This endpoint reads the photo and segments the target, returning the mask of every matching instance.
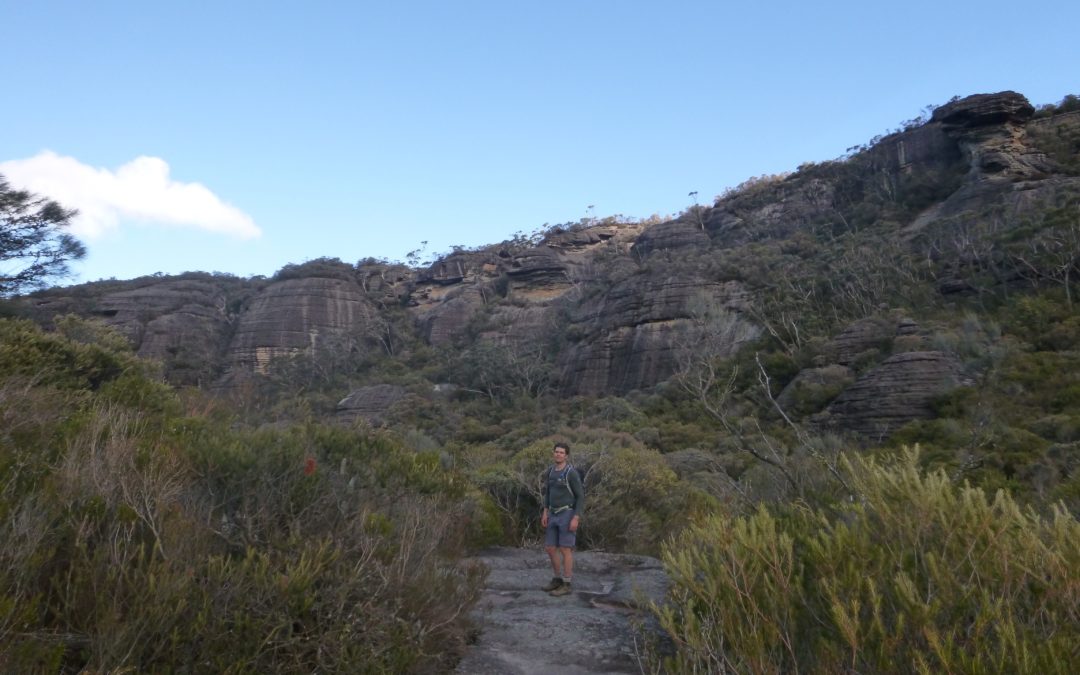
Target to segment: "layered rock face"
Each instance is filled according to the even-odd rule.
[[[1012,180],[1033,178],[1049,174],[1054,169],[1043,154],[1028,145],[1025,140],[1024,125],[1033,115],[1034,109],[1024,96],[1014,92],[974,95],[937,108],[931,119],[931,124],[939,124],[946,133],[957,140],[969,163],[969,180],[996,179]]]
[[[915,335],[918,331],[918,325],[910,319],[893,317],[874,317],[853,322],[829,341],[822,350],[822,357],[826,362],[847,366],[854,364],[861,356],[870,356],[888,350],[893,340],[898,336],[906,336]]]
[[[582,302],[574,311],[566,330],[582,334],[582,338],[562,352],[559,358],[564,385],[570,392],[588,395],[625,392],[650,386],[670,377],[677,366],[681,351],[692,349],[694,316],[705,306],[740,317],[747,300],[746,291],[736,282],[723,283],[706,282],[692,276],[672,276],[661,278],[643,275],[635,275],[614,286],[606,293]],[[738,318],[746,329],[733,331],[721,350],[732,354],[740,343],[757,336],[757,330],[744,319]]]
[[[915,419],[928,419],[934,416],[932,406],[934,399],[960,385],[960,367],[955,358],[942,352],[909,352],[893,355],[845,389],[827,408],[819,423],[852,431],[878,439],[884,438],[904,424]]]
[[[726,262],[794,241],[845,235],[876,222],[871,215],[859,226],[857,205],[884,209],[901,245],[919,242],[935,255],[956,260],[956,277],[939,279],[941,292],[970,292],[966,277],[981,264],[978,254],[962,247],[987,228],[1012,228],[1080,190],[1080,178],[1058,167],[1076,159],[1069,138],[1080,148],[1080,113],[1033,120],[1033,107],[1017,93],[968,96],[938,108],[928,122],[888,135],[846,159],[814,165],[792,175],[755,178],[710,206],[691,209],[675,220],[648,225],[607,222],[555,228],[538,241],[521,238],[473,251],[458,250],[423,269],[368,260],[356,266],[326,260],[310,269],[300,266],[275,280],[228,280],[207,276],[110,284],[104,293],[53,291],[33,299],[41,318],[69,310],[100,317],[126,334],[141,355],[163,360],[174,382],[204,383],[228,369],[234,374],[263,371],[272,358],[314,349],[366,350],[393,318],[427,344],[444,349],[467,348],[476,340],[542,349],[556,368],[559,393],[603,396],[652,387],[670,377],[687,351],[696,348],[705,314],[724,314],[730,330],[713,336],[709,353],[729,354],[766,328],[753,318],[763,290],[784,282],[763,264],[760,280],[730,272]],[[928,400],[955,381],[956,366],[940,353],[920,351],[894,355],[853,383],[854,374],[880,361],[901,338],[909,338],[905,350],[922,350],[915,324],[892,315],[853,323],[822,346],[818,363],[798,376],[785,396],[792,404],[843,389],[827,410],[831,424],[873,435],[929,413]],[[934,191],[932,200],[903,210],[896,205],[905,182]],[[367,398],[371,391],[343,404],[341,415],[369,417]]]
[[[634,253],[639,257],[644,257],[656,251],[671,250],[686,248],[709,248],[711,240],[703,226],[688,219],[681,218],[652,226],[641,234],[633,246]]]
[[[374,426],[378,426],[384,423],[387,416],[393,408],[407,398],[408,392],[403,387],[386,384],[369,386],[357,388],[336,405],[336,415],[339,420],[349,422],[362,420]]]
[[[363,338],[377,332],[378,313],[357,283],[341,279],[312,277],[286,280],[271,284],[255,297],[248,308],[240,317],[228,348],[228,360],[235,369],[263,372],[273,358],[321,348],[356,349]]]
[[[178,384],[192,385],[209,384],[220,373],[222,352],[231,332],[232,318],[229,313],[229,293],[234,290],[231,283],[212,279],[164,278],[157,280],[131,282],[132,288],[108,291],[90,299],[60,295],[46,298],[34,303],[36,311],[48,316],[73,312],[98,318],[127,337],[139,356],[163,363],[171,381]]]

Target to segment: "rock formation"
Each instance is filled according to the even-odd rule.
[[[803,167],[792,175],[755,178],[706,207],[695,207],[675,219],[648,225],[602,221],[552,228],[541,239],[520,238],[472,251],[456,250],[422,269],[366,259],[356,266],[326,259],[287,268],[274,279],[238,280],[199,273],[46,291],[29,299],[39,319],[70,311],[101,318],[128,336],[140,355],[161,360],[173,381],[205,384],[228,370],[232,376],[264,370],[272,358],[314,349],[374,350],[390,324],[439,349],[467,348],[476,339],[544,354],[556,374],[560,394],[600,396],[653,387],[672,375],[687,344],[699,338],[702,310],[727,313],[737,325],[722,344],[710,344],[715,354],[733,353],[741,342],[763,332],[760,308],[785,274],[762,259],[757,279],[743,273],[760,253],[788,248],[811,255],[831,240],[872,225],[893,228],[887,235],[898,251],[914,246],[946,269],[936,280],[941,294],[978,293],[976,280],[996,263],[975,245],[1035,219],[1048,207],[1080,192],[1080,113],[1033,119],[1034,108],[1018,93],[1004,92],[961,98],[938,108],[929,120],[888,135],[840,160]],[[872,435],[929,413],[928,400],[955,379],[955,367],[944,355],[918,351],[893,356],[852,384],[845,378],[898,351],[926,349],[917,336],[900,345],[896,339],[919,332],[918,327],[878,308],[826,341],[814,366],[796,378],[783,400],[799,400],[799,390],[847,387],[828,408],[832,424]],[[1015,283],[1016,279],[994,278],[989,283]],[[851,270],[829,270],[838,278]]]
[[[946,133],[957,141],[969,164],[969,181],[989,179],[1020,180],[1049,175],[1054,169],[1043,154],[1026,143],[1024,125],[1033,115],[1034,109],[1023,96],[1014,92],[1002,92],[997,94],[985,94],[970,96],[944,105],[936,109],[931,119],[931,124],[939,124]]]
[[[228,348],[228,361],[232,366],[243,370],[264,371],[272,358],[291,355],[306,349],[356,349],[360,338],[370,335],[372,327],[378,320],[378,314],[356,282],[332,278],[310,277],[298,279],[289,279],[271,284],[255,297],[246,311],[241,315]]]
[[[350,392],[348,396],[339,402],[336,407],[336,416],[340,421],[351,422],[361,419],[374,426],[380,426],[385,422],[387,416],[395,406],[405,400],[408,396],[407,390],[400,386],[388,384],[382,384],[357,388]]]
[[[824,425],[853,431],[875,439],[884,438],[900,426],[914,419],[928,419],[934,416],[932,404],[935,399],[959,385],[961,381],[959,365],[955,358],[942,352],[909,352],[893,355],[861,377],[852,385],[844,390],[827,408],[819,423]]]

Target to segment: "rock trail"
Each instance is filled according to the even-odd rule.
[[[485,590],[472,615],[481,632],[455,672],[470,675],[598,675],[642,672],[639,664],[640,624],[648,635],[660,634],[654,618],[642,608],[643,603],[663,600],[669,584],[659,560],[644,556],[585,551],[575,554],[574,593],[556,598],[539,589],[551,579],[550,565],[543,549],[496,548],[483,551],[469,561],[485,565],[489,571]]]

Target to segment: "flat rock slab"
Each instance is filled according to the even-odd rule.
[[[488,549],[469,561],[485,565],[489,571],[485,591],[471,614],[481,631],[477,641],[457,667],[457,672],[472,675],[609,674],[641,672],[638,656],[643,626],[647,635],[658,635],[659,627],[644,606],[650,601],[663,602],[669,583],[659,560],[644,556],[584,551],[575,554],[573,594],[556,598],[540,590],[552,577],[549,560],[543,549]]]

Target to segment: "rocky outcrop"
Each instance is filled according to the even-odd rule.
[[[885,316],[887,317],[871,317],[853,322],[827,343],[822,350],[821,359],[824,363],[850,366],[863,359],[871,358],[890,349],[895,337],[915,335],[919,329],[918,324],[907,317]]]
[[[686,334],[685,321],[668,321],[621,327],[603,333],[569,346],[560,354],[559,359],[564,385],[567,391],[583,395],[601,395],[605,393],[622,393],[646,387],[670,377],[677,364],[678,346]]]
[[[651,226],[642,232],[633,245],[632,250],[635,256],[643,258],[655,252],[687,248],[696,249],[704,249],[709,247],[711,241],[702,224],[697,223],[684,219],[676,219]]]
[[[460,251],[454,252],[433,262],[427,269],[418,271],[417,278],[418,284],[433,283],[440,285],[456,284],[467,280],[474,280],[491,273],[499,264],[499,254],[489,249],[479,251]]]
[[[822,355],[826,362],[847,366],[852,364],[861,356],[870,352],[876,354],[887,349],[895,333],[895,329],[891,326],[889,321],[879,318],[869,318],[853,322],[826,344],[822,351]]]
[[[274,357],[291,355],[303,350],[320,349],[359,349],[363,338],[372,335],[380,316],[356,282],[333,278],[310,277],[280,281],[268,286],[252,300],[251,304],[241,316],[229,347],[228,361],[241,371],[263,371]]]
[[[547,246],[540,246],[523,252],[513,257],[506,272],[517,290],[553,288],[560,291],[567,287],[569,276],[569,267],[559,254],[557,250]]]
[[[947,129],[969,129],[1011,123],[1024,123],[1033,116],[1034,108],[1023,95],[1010,91],[989,94],[977,94],[957,99],[936,108],[931,118],[931,122],[939,122]]]
[[[907,422],[917,419],[928,419],[934,416],[932,402],[960,384],[960,367],[955,358],[942,352],[924,351],[895,354],[860,378],[836,398],[817,421],[822,425],[850,430],[875,439],[883,438]]]
[[[735,282],[719,283],[704,282],[691,276],[659,278],[638,274],[618,283],[607,292],[588,299],[576,307],[566,331],[582,336],[558,355],[564,384],[568,391],[582,394],[621,393],[650,386],[669,377],[677,366],[679,350],[686,348],[695,313],[708,307],[731,314],[743,329],[730,332],[728,349],[733,352],[740,343],[756,336],[758,332],[740,315],[748,297],[741,285]]]
[[[834,199],[834,186],[827,181],[819,179],[788,181],[780,177],[760,179],[760,184],[722,200],[713,208],[706,211],[703,217],[703,225],[714,247],[721,249],[738,247],[755,241],[786,238],[819,220],[835,216]]]
[[[474,284],[455,288],[440,294],[441,298],[437,301],[433,301],[430,293],[425,296],[425,304],[414,311],[420,335],[432,346],[442,346],[451,344],[457,338],[465,335],[467,327],[474,316],[485,304],[482,289]]]
[[[236,278],[216,279],[209,274],[198,278],[182,278],[143,279],[130,282],[128,288],[107,291],[92,299],[59,295],[37,303],[35,309],[48,315],[72,312],[89,315],[99,319],[128,338],[139,356],[161,362],[173,383],[188,385],[209,384],[220,371],[222,351],[229,339],[234,317],[230,312],[230,293],[239,282]],[[106,282],[114,288],[123,282]]]
[[[471,616],[480,628],[478,637],[455,671],[466,675],[548,675],[554,672],[567,675],[640,673],[635,645],[636,623],[643,623],[646,631],[662,638],[657,621],[642,607],[642,602],[664,603],[669,582],[659,561],[650,557],[586,551],[575,554],[574,594],[555,598],[540,590],[551,578],[550,562],[542,549],[489,549],[464,563],[482,565],[488,569],[486,588]]]
[[[1038,226],[1049,208],[1061,206],[1080,191],[1080,112],[1032,118],[1033,108],[1019,93],[1005,92],[960,98],[937,109],[927,123],[915,121],[840,160],[808,164],[792,174],[754,178],[728,192],[712,206],[689,209],[678,218],[648,225],[593,220],[552,228],[541,238],[523,236],[476,250],[457,249],[423,269],[369,259],[354,266],[331,258],[285,267],[273,280],[232,278],[201,273],[55,289],[32,298],[34,316],[45,323],[55,314],[71,311],[99,317],[125,334],[141,355],[164,361],[169,378],[178,383],[205,383],[228,368],[233,375],[264,369],[271,358],[314,348],[368,350],[392,328],[406,347],[418,340],[440,349],[484,340],[535,356],[551,357],[560,395],[615,395],[656,386],[674,373],[681,355],[701,338],[702,308],[731,316],[730,329],[709,345],[712,354],[730,353],[761,330],[750,319],[753,293],[764,297],[778,275],[796,273],[801,292],[813,293],[822,271],[816,256],[834,254],[845,241],[864,236],[868,227],[898,256],[909,246],[932,266],[942,296],[981,292],[994,285],[1017,284],[1021,273],[1007,270],[1000,247],[1020,226]],[[888,354],[928,348],[915,323],[891,316],[855,322],[823,345],[818,359],[780,394],[785,406],[826,399],[855,372],[861,372]],[[867,430],[874,412],[857,398],[868,382],[860,379],[833,401],[830,410],[837,423]],[[889,360],[870,373],[914,372],[916,365],[901,366]],[[926,413],[919,403],[898,418]],[[902,387],[919,387],[898,375]]]
[[[719,310],[739,311],[745,309],[748,295],[739,282],[707,282],[692,276],[679,276],[672,271],[670,276],[635,275],[615,285],[607,292],[589,299],[579,305],[571,320],[576,325],[601,332],[644,324],[690,318],[696,312],[705,312],[710,305]]]
[[[379,262],[362,261],[357,267],[355,273],[355,278],[368,299],[376,306],[383,309],[396,306],[400,306],[408,303],[414,288],[414,271],[405,265]]]
[[[593,248],[600,244],[610,241],[618,237],[620,233],[626,229],[615,226],[599,226],[595,227],[581,228],[555,232],[544,238],[544,244],[551,248],[566,252],[583,252]]]
[[[400,386],[388,384],[380,384],[357,388],[350,392],[348,396],[339,402],[336,407],[336,416],[339,421],[354,422],[361,419],[374,426],[382,425],[393,408],[406,399],[409,395],[407,390]]]
[[[945,168],[965,159],[956,138],[939,123],[930,123],[886,136],[870,150],[870,163],[873,168],[891,174],[908,173]]]
[[[221,347],[228,339],[233,324],[218,309],[196,304],[187,304],[148,321],[143,328],[138,350],[140,356],[160,361],[164,364],[173,383],[199,386],[211,384],[220,371],[220,359]]]
[[[1024,125],[1033,115],[1035,109],[1022,95],[1009,91],[993,94],[980,94],[966,97],[941,106],[934,111],[930,124],[939,124],[945,132],[957,140],[969,163],[969,182],[988,179],[1020,180],[1046,176],[1054,170],[1044,154],[1026,144]]]

